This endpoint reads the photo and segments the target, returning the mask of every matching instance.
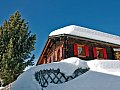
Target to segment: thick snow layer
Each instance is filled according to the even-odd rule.
[[[84,61],[79,59],[75,57],[74,57],[63,60],[62,62],[58,62],[42,65],[36,66],[28,70],[19,76],[19,77],[15,82],[13,85],[12,90],[41,90],[41,87],[35,79],[34,75],[36,71],[42,70],[45,69],[55,69],[60,68],[61,72],[63,72],[67,75],[71,75],[74,71],[75,70],[79,67],[84,68],[88,68],[89,66],[90,70],[89,71],[81,75],[74,79],[64,83],[60,84],[52,84],[54,83],[49,84],[47,88],[44,88],[44,90],[119,90],[120,88],[120,61],[114,60],[98,60]]]
[[[90,70],[104,73],[115,75],[120,76],[120,61],[118,60],[94,60],[92,61],[87,61],[87,64],[89,68],[90,66]]]
[[[91,29],[86,28],[74,25],[69,25],[71,26],[67,26],[63,28],[56,30],[50,33],[49,36],[51,36],[63,34],[68,34],[78,36],[92,39],[102,41],[116,44],[120,45],[120,37],[118,36],[106,33],[105,33]]]
[[[120,88],[120,77],[116,76],[103,73],[99,72],[91,71],[89,71],[84,74],[76,78],[75,79],[65,83],[57,85],[50,85],[45,89],[43,90],[119,90]]]
[[[29,69],[21,75],[19,77],[15,82],[13,85],[13,86],[12,90],[40,90],[41,87],[40,86],[36,80],[35,81],[35,77],[34,75],[36,71],[47,69],[56,69],[60,68],[60,71],[66,74],[67,75],[72,75],[73,72],[79,67],[83,68],[83,69],[87,67],[87,63],[85,63],[85,61],[80,60],[77,58],[73,57],[73,58],[66,59],[60,62],[56,62],[42,65],[36,66],[30,69]]]

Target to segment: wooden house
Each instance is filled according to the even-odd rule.
[[[71,57],[77,57],[84,60],[91,60],[95,59],[102,60],[108,60],[106,59],[112,60],[117,59],[115,60],[120,60],[120,37],[118,36],[106,33],[94,30],[82,27],[73,25],[71,25],[60,29],[56,30],[52,32],[51,32],[49,36],[46,44],[43,50],[37,63],[37,65],[43,64],[60,61],[63,59],[65,59]]]

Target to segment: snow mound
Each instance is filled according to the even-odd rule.
[[[83,68],[83,69],[88,67],[86,62],[82,60],[78,59],[80,58],[73,57],[72,58],[66,59],[62,60],[64,61],[59,62],[55,62],[47,64],[41,65],[39,65],[27,70],[27,71],[20,75],[13,85],[12,90],[40,90],[41,87],[40,86],[36,80],[34,74],[35,76],[35,72],[40,71],[38,70],[51,69],[57,69],[59,68],[61,72],[62,72],[69,76],[70,74],[71,76],[73,72],[79,67],[79,68]]]
[[[92,39],[102,41],[116,44],[120,45],[120,37],[118,36],[106,33],[91,29],[89,29],[87,28],[74,25],[69,25],[71,26],[67,26],[60,29],[54,31],[49,34],[49,36],[51,36],[63,34],[68,34],[78,36]]]
[[[72,74],[78,67],[84,69],[88,67],[86,62],[82,60],[79,60],[81,59],[74,57],[70,57],[72,58],[65,59],[59,62],[55,62],[47,64],[37,66],[36,69],[36,71],[40,70],[49,69],[58,69],[59,68],[61,72],[62,72],[69,76],[69,75],[73,75]]]
[[[52,84],[50,85],[46,88],[43,90],[120,90],[120,77],[118,76],[116,76],[112,75],[99,72],[91,71],[91,70],[82,75],[68,82],[61,84],[57,85],[59,84],[54,84],[54,85]]]
[[[81,75],[74,79],[64,83],[60,84],[55,84],[51,83],[48,87],[44,88],[44,90],[80,90],[78,89],[85,90],[119,90],[120,88],[120,84],[119,86],[120,80],[120,61],[114,60],[97,60],[85,61],[78,59],[80,58],[73,57],[71,58],[65,59],[60,62],[56,62],[47,64],[41,65],[36,66],[28,70],[19,76],[17,80],[15,81],[13,85],[12,90],[42,90],[41,87],[36,80],[34,75],[36,71],[47,69],[57,69],[59,68],[61,72],[65,73],[67,75],[71,75],[78,67],[81,68],[86,69],[84,68],[89,68],[91,69],[87,72]]]
[[[120,61],[118,60],[94,60],[90,61],[87,61],[87,64],[89,68],[90,66],[90,70],[100,72],[109,74],[116,75],[120,76]]]

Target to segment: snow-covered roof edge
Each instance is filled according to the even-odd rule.
[[[64,27],[51,32],[49,35],[50,36],[58,35],[62,34],[66,34],[78,36],[92,39],[102,41],[111,43],[120,45],[120,36],[110,34],[95,30],[86,28],[84,27],[74,25],[70,25],[65,27]]]

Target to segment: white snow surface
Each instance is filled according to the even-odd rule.
[[[34,75],[36,71],[47,69],[56,69],[60,68],[60,71],[64,73],[66,74],[64,75],[72,75],[73,72],[79,67],[84,68],[82,69],[87,68],[89,67],[90,69],[89,71],[81,75],[74,79],[64,83],[58,84],[56,84],[50,83],[47,88],[42,89],[45,90],[119,90],[120,88],[120,61],[118,60],[93,60],[89,61],[79,60],[81,59],[74,57],[70,57],[72,58],[65,59],[60,62],[56,62],[48,64],[40,65],[34,67],[29,69],[19,76],[17,80],[15,81],[13,85],[12,90],[41,90],[41,87],[35,79]]]
[[[0,90],[4,89],[4,87],[0,87]]]
[[[56,30],[50,33],[49,36],[59,35],[62,34],[66,34],[78,36],[88,38],[95,40],[97,40],[111,43],[120,45],[119,41],[120,43],[120,36],[118,36],[106,33],[91,29],[89,29],[87,28],[74,25],[69,25],[71,26],[67,26]]]

